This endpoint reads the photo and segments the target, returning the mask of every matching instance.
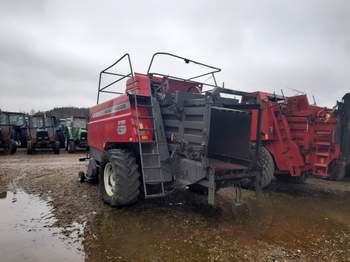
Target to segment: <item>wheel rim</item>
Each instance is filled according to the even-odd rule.
[[[114,173],[112,164],[111,163],[107,163],[104,169],[104,184],[105,190],[108,196],[113,196],[113,194],[115,186],[115,182],[113,174]]]

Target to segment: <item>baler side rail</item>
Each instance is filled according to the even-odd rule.
[[[179,80],[191,83],[195,83],[200,84],[207,86],[216,87],[218,86],[216,81],[215,74],[221,71],[221,69],[213,66],[196,61],[183,57],[171,53],[163,52],[158,52],[154,54],[153,54],[147,71],[147,75],[153,75],[171,78],[172,79]],[[208,72],[188,78],[183,78],[175,76],[168,75],[157,72],[151,72],[151,70],[155,57],[160,55],[167,56],[173,57],[173,58],[182,60],[187,64],[192,63],[197,65],[212,70]],[[214,81],[214,84],[210,84],[202,82],[192,80],[196,79],[210,75],[211,75]]]
[[[99,75],[98,95],[97,96],[97,105],[99,102],[100,93],[119,94],[124,94],[121,92],[110,91],[106,90],[106,89],[126,78],[130,77],[134,77],[134,74],[130,57],[131,56],[127,53],[126,53],[111,65],[101,71]],[[126,74],[123,74],[111,72],[107,71],[112,68],[125,59],[127,59],[129,66],[129,68],[130,72]],[[118,76],[120,77],[116,80],[102,87],[101,88],[102,78],[104,74],[109,75]]]

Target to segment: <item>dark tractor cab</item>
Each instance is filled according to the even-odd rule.
[[[22,148],[26,148],[27,146],[27,118],[25,114],[23,113],[18,113],[12,112],[10,113],[9,114],[9,120],[10,124],[14,130],[15,134],[15,140],[18,146]]]
[[[56,129],[56,118],[52,116],[47,116],[44,114],[38,114],[33,116],[29,116],[28,122],[27,135],[27,154],[31,154],[38,149],[43,150],[52,149],[55,154],[59,154],[60,148],[59,141],[57,140]]]
[[[10,112],[0,112],[0,147],[6,155],[7,154],[13,154],[15,153],[17,149],[17,145],[15,139],[15,131],[13,127],[10,122]]]

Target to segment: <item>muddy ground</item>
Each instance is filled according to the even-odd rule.
[[[81,170],[85,170],[85,164],[78,161],[82,154],[65,154],[55,155],[51,153],[27,155],[22,151],[13,156],[0,155],[0,254],[8,261],[213,261],[350,261],[350,180],[335,182],[317,179],[309,179],[305,185],[279,184],[275,182],[260,198],[256,198],[254,192],[243,191],[243,203],[238,204],[233,202],[233,189],[219,190],[217,199],[218,205],[214,208],[207,206],[203,198],[186,191],[178,191],[165,199],[145,200],[129,208],[114,209],[102,203],[95,185],[78,182],[77,173]]]

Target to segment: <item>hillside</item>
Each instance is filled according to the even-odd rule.
[[[67,118],[73,116],[84,117],[88,117],[88,108],[67,107],[58,107],[45,112],[49,115],[52,115],[58,118]]]

